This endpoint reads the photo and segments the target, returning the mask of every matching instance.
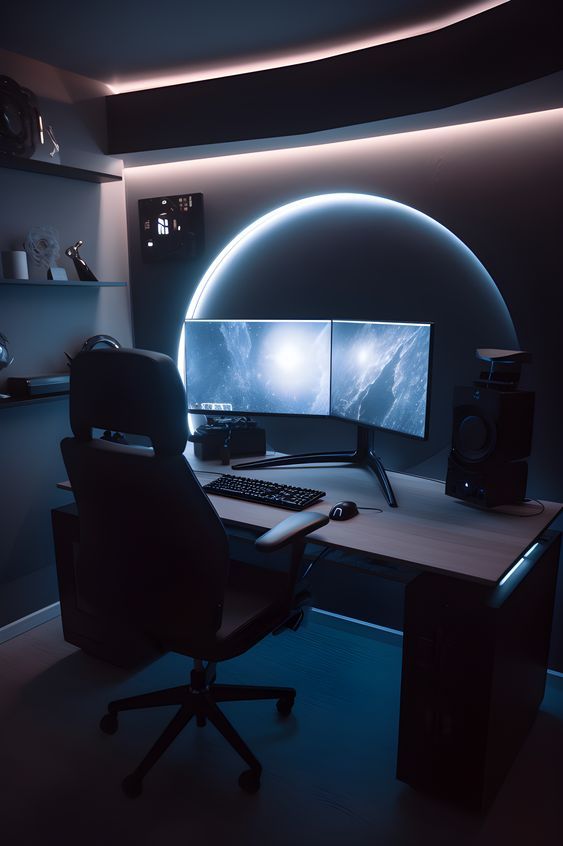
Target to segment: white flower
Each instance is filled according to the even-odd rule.
[[[54,265],[60,253],[58,234],[55,229],[49,226],[36,226],[31,228],[26,238],[24,245],[25,251],[34,263],[42,267],[47,268]]]

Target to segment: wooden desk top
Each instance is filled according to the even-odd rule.
[[[316,465],[233,471],[218,461],[200,461],[193,455],[193,444],[188,444],[185,453],[200,482],[204,484],[222,473],[232,472],[284,483],[325,490],[327,496],[308,510],[326,514],[337,501],[352,500],[360,507],[382,508],[381,512],[364,510],[348,521],[333,521],[310,535],[310,539],[322,544],[368,555],[383,560],[444,573],[493,585],[504,576],[563,509],[561,502],[536,501],[520,506],[506,506],[497,510],[480,509],[445,495],[443,482],[392,472],[388,474],[398,502],[399,508],[390,508],[385,501],[375,476],[364,468],[347,465]],[[211,495],[210,500],[225,523],[261,530],[268,529],[285,519],[291,512],[274,507]],[[69,482],[61,482],[58,487],[71,491]]]
[[[552,502],[531,502],[521,506],[507,506],[497,510],[480,509],[445,495],[444,483],[399,473],[388,473],[400,507],[389,508],[373,474],[364,468],[340,465],[324,465],[272,468],[248,471],[233,471],[214,461],[202,462],[195,459],[191,443],[185,453],[202,485],[215,477],[212,473],[233,472],[270,480],[325,490],[327,495],[322,501],[311,506],[310,510],[327,514],[336,502],[347,499],[355,501],[358,506],[378,507],[383,511],[360,511],[359,515],[347,521],[333,521],[310,536],[311,540],[393,562],[424,568],[490,584],[496,584],[563,509],[563,504]],[[259,529],[271,528],[290,513],[277,508],[211,495],[215,507],[224,522]]]

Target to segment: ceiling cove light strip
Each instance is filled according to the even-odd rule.
[[[339,44],[321,45],[296,53],[284,54],[278,53],[262,56],[232,64],[220,64],[195,70],[187,68],[179,72],[112,82],[108,86],[114,94],[150,89],[242,74],[302,64],[345,54],[434,32],[471,18],[505,4],[511,0],[482,0],[468,4],[465,8],[456,10],[411,26],[404,26],[392,31],[369,35]]]

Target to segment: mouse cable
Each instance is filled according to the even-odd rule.
[[[381,513],[383,513],[383,509],[378,507],[357,506],[358,510],[370,510],[375,511]]]
[[[509,511],[505,511],[498,507],[492,508],[493,512],[507,516],[519,518],[527,518],[537,516],[541,514],[545,511],[545,505],[540,501],[536,499],[525,499],[520,503],[514,503],[517,506],[529,503],[536,503],[539,507],[539,509],[528,514],[520,514]]]
[[[302,580],[306,578],[315,564],[320,560],[325,557],[332,548],[327,546],[321,550],[321,551],[309,564],[303,574],[301,575],[300,580]]]

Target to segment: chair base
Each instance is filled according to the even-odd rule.
[[[290,714],[297,693],[294,688],[282,687],[215,684],[215,665],[211,663],[204,667],[202,662],[197,659],[191,672],[190,684],[166,689],[110,702],[107,713],[100,722],[100,729],[108,734],[116,733],[118,726],[118,713],[123,711],[162,706],[178,705],[179,709],[135,770],[123,780],[122,786],[126,795],[133,798],[141,794],[144,777],[194,716],[199,727],[203,727],[210,721],[250,767],[240,775],[239,786],[252,794],[260,788],[261,764],[218,706],[218,702],[276,699],[278,712],[284,717]]]

